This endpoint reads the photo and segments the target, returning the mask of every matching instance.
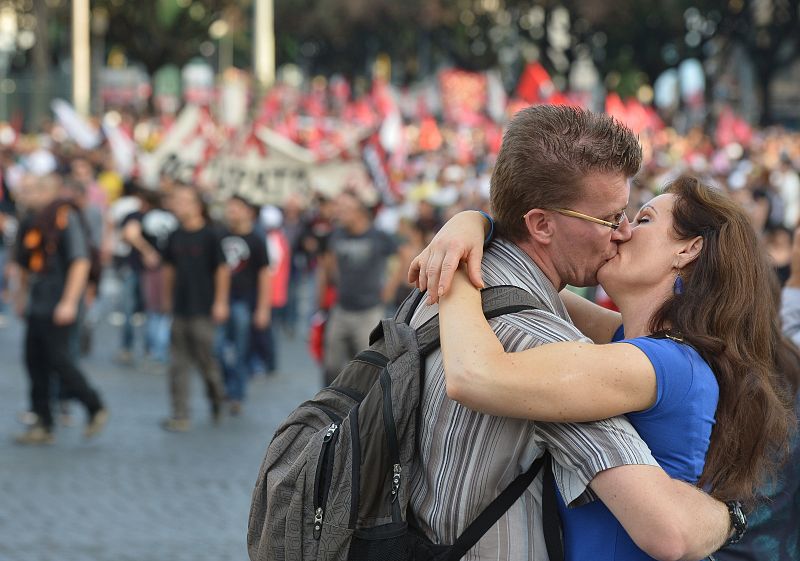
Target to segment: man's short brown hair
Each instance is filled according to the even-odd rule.
[[[642,149],[632,131],[608,115],[590,112],[576,107],[540,105],[521,110],[511,121],[505,134],[491,180],[491,206],[495,217],[498,236],[517,242],[527,240],[528,234],[522,215],[534,208],[561,208],[570,206],[583,195],[583,179],[591,173],[619,173],[631,178],[638,172],[642,161]]]

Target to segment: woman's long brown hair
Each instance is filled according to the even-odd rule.
[[[681,270],[684,286],[683,293],[671,296],[653,316],[650,326],[652,332],[673,332],[693,346],[712,368],[719,386],[719,400],[704,469],[698,485],[711,490],[712,495],[722,500],[752,501],[758,487],[774,469],[779,458],[787,451],[790,433],[795,423],[792,389],[787,381],[800,379],[800,354],[781,333],[778,300],[775,296],[774,275],[745,212],[729,197],[691,177],[683,176],[668,184],[663,192],[676,196],[672,211],[676,236],[680,239],[703,238],[703,247],[696,260]]]

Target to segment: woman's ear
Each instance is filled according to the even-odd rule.
[[[681,250],[678,254],[679,263],[679,267],[683,267],[695,260],[699,255],[702,249],[704,240],[702,236],[696,236],[694,239],[688,240]]]
[[[550,243],[555,231],[555,225],[550,215],[544,209],[531,209],[523,218],[525,221],[526,227],[530,237],[538,243],[546,245]]]

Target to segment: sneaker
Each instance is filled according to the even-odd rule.
[[[189,420],[185,419],[169,417],[161,422],[161,428],[169,432],[186,432],[190,430],[191,424]]]
[[[18,421],[22,424],[28,426],[32,426],[38,424],[38,415],[32,411],[26,411],[18,413]]]
[[[102,408],[97,411],[94,414],[89,420],[84,431],[84,438],[91,438],[95,436],[103,429],[107,422],[109,415],[107,409]]]
[[[238,416],[241,414],[242,410],[242,405],[240,401],[234,401],[231,401],[229,409],[231,416]]]
[[[16,436],[14,440],[17,444],[26,445],[49,445],[55,442],[52,432],[39,425],[35,425],[23,433]]]

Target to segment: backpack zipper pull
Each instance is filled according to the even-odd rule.
[[[313,537],[318,540],[319,540],[321,536],[322,525],[323,521],[323,516],[324,512],[322,507],[317,507],[314,518],[314,522]]]
[[[338,426],[336,423],[332,423],[328,429],[324,437],[323,438],[323,443],[329,442],[338,428]]]
[[[394,464],[393,468],[392,487],[391,493],[393,502],[396,500],[399,494],[399,489],[401,481],[401,474],[402,468],[400,464]]]

